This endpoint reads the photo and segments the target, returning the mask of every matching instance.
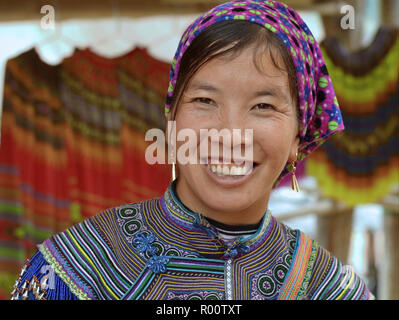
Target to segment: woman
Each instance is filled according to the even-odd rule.
[[[205,163],[201,157],[201,140],[184,146],[186,151],[195,151],[197,163],[179,164],[179,150],[183,145],[182,141],[170,141],[171,150],[177,152],[178,177],[172,182],[162,197],[109,209],[39,244],[39,250],[23,268],[12,293],[12,299],[369,299],[373,298],[362,280],[328,252],[299,230],[293,230],[278,222],[267,208],[271,190],[283,176],[291,172],[293,176],[293,187],[298,188],[294,176],[296,161],[304,158],[332,134],[343,129],[338,103],[319,47],[305,23],[295,11],[276,1],[240,1],[219,5],[196,19],[183,34],[172,65],[165,111],[170,125],[167,132],[192,129],[198,138],[202,129],[253,130],[250,138],[244,136],[230,144],[216,140],[216,149],[221,151],[251,147],[251,157],[233,157],[234,163],[223,164],[220,157],[206,156]]]

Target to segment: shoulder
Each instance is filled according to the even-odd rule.
[[[19,276],[14,285],[11,295],[11,300],[77,300],[78,298],[59,277],[55,272],[54,268],[46,261],[42,254],[38,251],[30,260],[28,260],[22,268]]]
[[[25,292],[24,298],[67,299],[111,299],[118,298],[126,286],[127,288],[139,273],[145,263],[132,246],[132,236],[141,229],[146,220],[143,214],[143,208],[158,205],[159,199],[155,198],[134,203],[127,204],[107,209],[55,235],[37,246],[39,250],[27,263],[22,269],[21,274],[17,281],[12,294],[13,299],[21,298]],[[43,293],[39,289],[45,280],[47,275],[58,284],[51,291],[47,290]],[[31,295],[30,292],[40,292],[44,295]],[[63,297],[62,291],[69,292],[67,296]]]
[[[323,300],[364,300],[373,299],[372,295],[369,291],[364,281],[357,275],[352,267],[344,264],[340,261],[331,253],[301,231],[297,229],[297,241],[293,259],[293,266],[299,266],[303,268],[302,279],[297,298],[300,299]]]
[[[374,299],[365,282],[355,271],[352,266],[345,264],[340,261],[328,251],[320,246],[318,246],[317,254],[316,255],[308,292],[308,297],[314,300],[367,300]]]
[[[74,248],[78,247],[78,242],[90,242],[107,247],[112,248],[121,244],[117,238],[122,236],[129,241],[129,236],[134,234],[140,230],[148,219],[148,212],[152,211],[155,207],[159,206],[159,197],[138,202],[125,204],[107,209],[87,219],[46,240],[43,244],[45,245],[51,242],[73,241],[75,244]]]

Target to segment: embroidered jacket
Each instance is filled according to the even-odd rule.
[[[12,293],[12,299],[227,299],[373,299],[364,282],[349,267],[345,266],[301,231],[291,229],[279,222],[267,210],[257,231],[254,235],[242,236],[231,243],[226,243],[219,237],[216,229],[201,215],[191,211],[180,202],[174,191],[173,182],[162,197],[109,209],[48,239],[38,246],[38,251],[23,268]]]

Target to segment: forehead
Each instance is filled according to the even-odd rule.
[[[258,91],[267,87],[284,93],[289,91],[288,74],[282,66],[282,60],[281,56],[278,52],[273,54],[279,67],[275,65],[268,51],[251,46],[240,51],[221,55],[205,63],[193,76],[189,82],[186,90],[212,89],[205,84],[215,84],[216,87],[225,85],[228,90],[229,86],[235,89],[239,88],[243,90],[253,90]]]

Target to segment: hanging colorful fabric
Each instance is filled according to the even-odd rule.
[[[328,69],[332,78],[343,116],[346,129],[330,139],[307,159],[307,174],[316,177],[320,189],[324,195],[346,203],[351,206],[361,204],[377,202],[387,195],[399,181],[399,38],[399,30],[381,28],[378,32],[373,43],[367,48],[357,53],[348,54],[334,38],[326,38],[321,45]]]

